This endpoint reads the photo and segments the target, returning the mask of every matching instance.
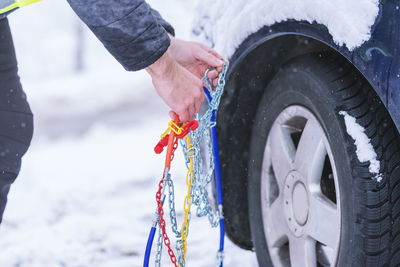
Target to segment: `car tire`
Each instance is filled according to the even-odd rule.
[[[298,57],[281,68],[268,85],[259,105],[253,128],[250,152],[248,193],[251,236],[260,266],[398,266],[400,262],[400,166],[400,141],[398,132],[385,107],[363,76],[343,57],[329,53],[314,53]],[[282,178],[276,183],[273,160],[277,161],[285,151],[277,154],[273,140],[275,124],[280,115],[295,125],[309,122],[311,117],[318,123],[326,141],[329,163],[324,162],[323,172],[330,167],[335,174],[328,174],[330,180],[334,176],[334,182],[329,182],[323,173],[320,179],[319,188],[301,181],[309,179],[295,170],[280,171]],[[313,202],[315,189],[326,203],[333,203],[339,213],[337,237],[337,243],[332,241],[332,249],[322,242],[305,236],[319,227],[332,223],[318,213],[317,206],[302,207]],[[379,174],[369,172],[370,162],[360,162],[357,155],[355,141],[348,133],[344,119],[345,114],[354,118],[358,124],[365,128],[365,133],[368,137],[380,163]],[[274,220],[279,217],[286,222],[285,226],[288,234],[272,245],[268,243],[281,228]],[[291,240],[296,240],[305,239],[307,257],[297,256],[299,252],[290,248]],[[289,124],[300,136],[289,131],[295,150],[299,143],[304,130]],[[282,195],[282,201],[278,202],[282,207],[280,216],[275,216],[271,209],[272,203]],[[285,196],[291,199],[291,204],[285,204]],[[270,165],[272,172],[262,168]],[[304,231],[296,236],[294,231]],[[295,221],[293,226],[288,220]],[[327,236],[332,231],[326,231]]]

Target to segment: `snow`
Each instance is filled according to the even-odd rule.
[[[74,70],[75,43],[75,29],[79,22],[64,0],[53,0],[41,2],[11,14],[10,21],[14,35],[22,80],[35,115],[35,133],[31,148],[23,159],[22,170],[9,195],[9,201],[0,230],[0,266],[39,267],[79,267],[83,266],[114,267],[141,266],[148,234],[156,205],[155,194],[162,173],[163,157],[154,153],[153,148],[169,120],[167,107],[163,104],[153,89],[149,78],[145,72],[128,73],[114,60],[88,31],[84,28],[84,71],[79,73]],[[214,266],[218,242],[218,229],[211,229],[207,219],[192,216],[188,241],[188,266]],[[157,9],[176,26],[178,35],[185,37],[189,35],[191,17],[185,14],[192,8],[187,2],[180,0],[149,1]],[[226,257],[225,266],[257,266],[254,252],[239,249],[226,238]],[[174,161],[172,172],[177,194],[178,223],[182,221],[182,210],[185,187],[183,158],[179,150]],[[171,265],[165,253],[163,259],[164,266]]]
[[[195,25],[199,29],[204,28],[202,38],[207,41],[208,36],[210,43],[215,43],[215,49],[221,52],[225,57],[230,57],[245,38],[264,26],[290,20],[305,21],[312,23],[317,23],[325,25],[332,36],[334,42],[340,46],[345,45],[350,50],[357,48],[370,38],[371,34],[371,28],[379,12],[379,0],[322,0],[318,1],[312,0],[280,0],[282,1],[270,0],[234,1],[226,0],[203,0],[198,2],[196,21]]]
[[[155,208],[155,198],[156,184],[162,172],[163,158],[154,154],[152,149],[165,122],[149,120],[138,127],[134,125],[116,129],[110,126],[98,125],[82,136],[76,137],[67,136],[54,140],[36,142],[24,160],[24,168],[13,189],[1,233],[0,247],[3,251],[0,255],[0,266],[141,266],[147,235]],[[207,218],[193,218],[190,228],[189,241],[188,266],[212,266],[218,243],[218,230],[209,228]],[[253,257],[251,252],[243,252],[228,242],[226,260],[226,266],[234,266],[238,262],[243,262],[243,266],[252,266]],[[179,152],[172,171],[178,192],[177,200],[178,210],[182,210],[181,206],[185,189],[183,160]],[[181,211],[178,220],[182,221]],[[168,263],[166,257],[163,262]]]
[[[352,138],[356,147],[356,152],[358,160],[362,163],[369,162],[369,172],[374,175],[373,177],[377,182],[381,182],[382,178],[382,174],[380,172],[380,163],[378,159],[377,160],[377,155],[371,143],[371,141],[365,133],[365,128],[360,125],[356,122],[356,119],[343,110],[338,113],[344,117],[345,124],[347,132]]]

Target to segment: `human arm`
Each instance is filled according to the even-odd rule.
[[[212,53],[206,47],[196,43],[180,40],[173,37],[174,31],[171,25],[161,18],[159,13],[151,8],[144,0],[67,0],[78,15],[88,26],[114,57],[129,71],[133,71],[145,68],[151,76],[154,85],[159,95],[172,110],[177,113],[182,121],[187,121],[198,111],[203,100],[202,84],[200,79],[206,68],[210,66],[215,67],[222,66],[222,61],[219,60],[220,56],[216,56],[216,52]],[[210,77],[215,78],[218,72],[210,72]]]

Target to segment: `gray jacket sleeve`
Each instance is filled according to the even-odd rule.
[[[153,16],[156,20],[159,25],[163,26],[164,29],[169,33],[173,35],[175,35],[175,31],[173,27],[167,22],[162,18],[158,11],[151,9],[151,12]]]
[[[163,19],[158,12],[154,10],[143,0],[67,0],[73,9],[103,44],[106,48],[122,65],[126,70],[133,71],[142,69],[150,65],[163,55],[170,45],[170,41],[166,31],[174,35],[174,30],[172,26]]]

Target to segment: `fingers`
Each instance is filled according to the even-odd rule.
[[[187,122],[199,111],[204,100],[203,89],[203,83],[200,78],[193,74],[185,68],[177,63],[175,64],[171,64],[171,73],[173,74],[159,76],[155,75],[152,76],[152,82],[157,91],[157,92],[164,101],[171,109],[170,115],[173,120],[176,120],[176,113],[179,117],[180,122]]]
[[[208,77],[212,80],[212,84],[214,88],[218,85],[218,76],[219,74],[222,70],[222,65],[218,67],[214,67],[216,68],[208,72]]]
[[[208,72],[208,76],[212,81],[212,86],[215,88],[218,84],[218,76],[220,71],[221,71],[223,70],[214,69]]]
[[[183,122],[181,123],[189,121],[191,117],[189,110],[189,106],[188,108],[184,108],[180,110],[177,111],[178,116],[179,120],[177,121]]]
[[[198,51],[198,60],[205,62],[208,65],[212,67],[217,68],[222,67],[224,63],[220,58],[210,53],[205,50],[202,49]]]
[[[188,108],[188,116],[189,116],[187,120],[185,121],[187,121],[191,120],[194,116],[196,112],[196,108],[195,105],[190,105]]]
[[[195,107],[195,111],[193,115],[196,113],[198,113],[200,110],[203,102],[205,98],[204,95],[202,85],[201,86],[199,89],[197,94],[196,95],[196,99],[194,107]]]
[[[219,71],[215,69],[212,70],[208,72],[208,77],[213,80],[217,78],[219,73]]]
[[[197,90],[193,92],[193,97],[190,99],[186,100],[186,103],[184,103],[174,112],[175,111],[170,111],[170,116],[174,121],[177,115],[178,117],[178,121],[182,122],[186,122],[192,119],[193,119],[194,115],[200,111],[203,102],[205,97],[204,96],[202,89],[202,87],[195,87],[190,89],[195,90]]]
[[[228,63],[228,60],[226,59],[221,55],[213,49],[203,44],[199,43],[200,46],[206,51],[219,59],[223,63],[219,66],[214,66],[212,67],[216,67],[217,71],[220,72],[222,71],[222,67],[224,63]]]
[[[170,112],[169,110],[169,115],[171,119],[177,122],[181,121],[180,120],[179,116],[178,115],[178,114],[171,110]]]
[[[218,84],[218,79],[214,79],[213,82],[213,87],[216,87]]]
[[[203,44],[199,43],[200,46],[209,53],[220,59],[223,58],[220,54],[213,49]]]
[[[194,115],[200,111],[202,104],[204,100],[204,96],[202,86],[203,86],[200,80],[196,87],[193,88],[193,97],[191,101],[186,105],[188,113],[188,117],[186,121],[193,119]]]

